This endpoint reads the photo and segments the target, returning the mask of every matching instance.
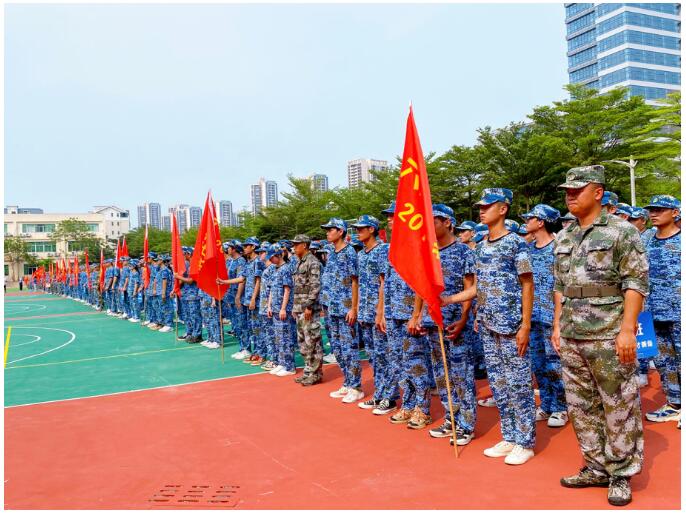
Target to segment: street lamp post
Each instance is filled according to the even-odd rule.
[[[635,168],[638,161],[634,160],[631,155],[628,162],[619,160],[611,160],[607,162],[611,162],[624,165],[628,167],[630,172],[631,201],[631,205],[634,206],[636,205],[635,184]]]

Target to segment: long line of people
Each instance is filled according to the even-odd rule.
[[[110,261],[106,262],[104,295],[100,300],[96,287],[64,287],[54,283],[54,292],[72,296],[99,309],[103,302],[108,313],[162,332],[172,331],[175,307],[185,328],[182,340],[216,350],[224,344],[223,325],[228,324],[239,345],[232,357],[281,377],[296,375],[296,354],[298,349],[304,361],[303,373],[294,380],[305,387],[322,382],[322,333],[326,334],[333,350],[327,361],[339,364],[344,383],[329,395],[345,404],[353,403],[380,416],[391,413],[390,422],[418,431],[432,424],[430,409],[432,387],[436,387],[444,412],[441,423],[427,431],[432,438],[450,438],[451,444],[466,445],[473,441],[477,419],[476,379],[487,377],[493,397],[479,400],[478,405],[499,408],[503,441],[483,452],[487,457],[505,457],[506,464],[521,465],[533,457],[537,422],[545,421],[552,428],[567,424],[569,407],[559,349],[554,346],[557,314],[555,299],[564,269],[565,248],[558,245],[557,232],[580,228],[576,218],[541,203],[522,215],[522,225],[508,218],[514,195],[507,188],[485,188],[479,202],[480,224],[467,220],[458,224],[452,209],[444,204],[433,205],[433,217],[445,285],[443,315],[447,345],[448,378],[443,367],[438,330],[423,302],[396,272],[388,257],[389,245],[378,237],[382,223],[369,213],[350,224],[335,217],[320,226],[327,240],[317,241],[304,234],[274,243],[261,242],[255,237],[223,243],[229,280],[216,280],[229,286],[220,306],[194,283],[188,272],[193,248],[183,247],[187,272],[175,275],[169,267],[169,256],[151,253],[148,264],[136,259],[126,260],[121,271]],[[680,201],[667,195],[656,195],[644,209],[619,203],[616,194],[604,190],[597,227],[622,217],[619,233],[637,237],[632,247],[639,257],[647,252],[650,291],[645,306],[654,316],[659,352],[654,359],[668,403],[645,417],[653,422],[680,421]],[[567,195],[605,180],[595,167],[569,170]],[[373,371],[374,391],[365,391],[362,386],[362,348]],[[608,286],[598,289],[596,305],[615,303],[616,291]],[[587,290],[564,286],[563,296],[587,299]],[[393,228],[395,204],[381,211],[390,232]],[[646,386],[649,362],[641,362],[637,379]],[[151,284],[143,288],[141,266],[148,266]],[[181,301],[173,295],[173,279],[181,281]],[[98,283],[97,265],[91,265],[91,284]],[[449,405],[453,405],[456,427],[454,440]],[[603,263],[590,262],[588,270],[601,270]],[[592,250],[608,249],[599,238]],[[540,405],[535,404],[534,383],[538,386]],[[453,388],[449,403],[446,377]],[[587,258],[605,258],[601,250]]]

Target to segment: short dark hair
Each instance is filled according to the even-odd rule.
[[[544,226],[546,231],[550,234],[559,232],[562,228],[562,223],[560,219],[558,219],[554,222],[544,221]]]

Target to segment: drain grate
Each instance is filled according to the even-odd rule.
[[[164,508],[173,507],[188,507],[196,509],[217,507],[218,508],[233,508],[239,503],[238,494],[241,486],[233,485],[221,485],[217,486],[209,485],[189,485],[167,484],[162,487],[152,495],[149,501],[153,506],[159,506]]]

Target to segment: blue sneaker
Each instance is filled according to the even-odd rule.
[[[680,421],[680,410],[674,407],[669,404],[666,404],[657,410],[646,414],[646,419],[653,422]]]

